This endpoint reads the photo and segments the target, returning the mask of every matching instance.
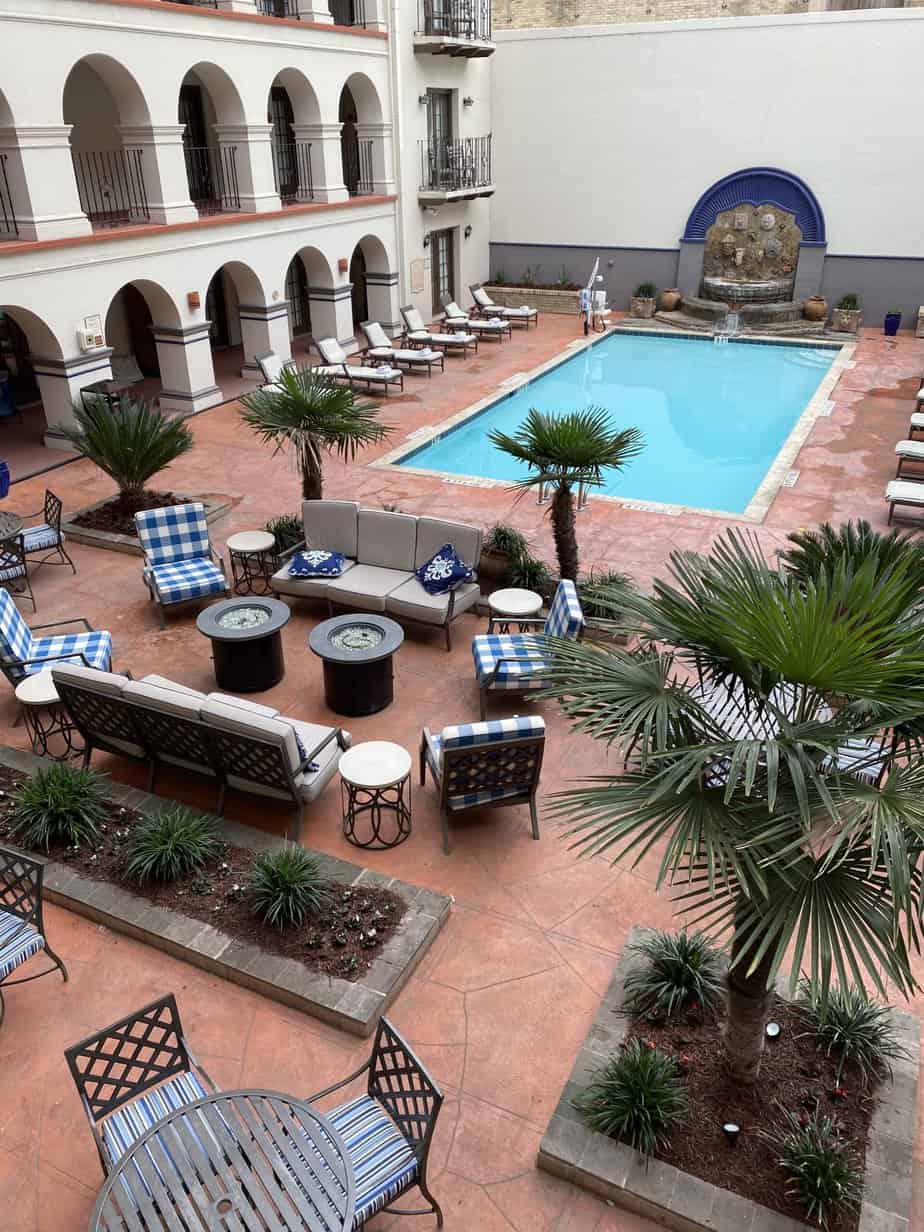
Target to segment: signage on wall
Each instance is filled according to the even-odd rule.
[[[417,258],[411,261],[410,266],[410,288],[412,292],[417,293],[423,292],[425,288],[426,267],[427,263],[424,259]]]

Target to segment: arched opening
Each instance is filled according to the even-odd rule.
[[[136,81],[126,68],[108,56],[95,54],[76,62],[66,79],[63,95],[63,122],[72,126],[70,136],[71,152],[81,208],[94,228],[109,228],[141,223],[150,219],[143,149],[123,141],[121,128],[150,125],[150,117],[146,101]]]
[[[363,237],[355,247],[350,264],[353,323],[356,328],[363,322],[370,319],[378,322],[388,329],[396,324],[397,314],[397,275],[392,270],[392,262],[382,241],[376,235],[368,235]]]
[[[19,199],[18,187],[22,180],[21,160],[16,149],[9,151],[0,150],[0,242],[7,240],[16,240],[19,236],[19,226],[24,204]],[[0,130],[13,128],[13,116],[5,97],[0,90]]]
[[[285,294],[289,307],[290,330],[294,349],[296,340],[312,333],[312,327],[308,277],[302,257],[297,253],[290,262],[285,279]]]
[[[313,199],[312,142],[306,138],[305,128],[320,124],[320,110],[315,91],[302,73],[294,69],[285,69],[275,78],[269,94],[267,119],[272,126],[271,138],[275,184],[283,206]]]
[[[244,120],[243,106],[237,90],[227,73],[215,65],[202,63],[195,66],[185,74],[180,89],[178,107],[178,122],[184,126],[183,142],[190,199],[202,216],[240,208],[237,144],[221,137],[221,125],[243,124]]]
[[[46,469],[53,461],[63,460],[66,455],[56,450],[50,453],[43,442],[48,423],[42,392],[33,361],[39,359],[61,360],[63,351],[54,333],[41,319],[29,310],[16,306],[0,304],[0,458],[7,462],[14,481]],[[50,419],[58,418],[52,410]]]
[[[381,105],[374,87],[369,79],[362,74],[353,74],[344,85],[340,95],[338,115],[341,126],[341,151],[343,178],[350,197],[369,195],[374,192],[374,137],[363,135],[365,126],[381,123],[382,115]]]
[[[365,256],[360,244],[355,249],[352,256],[349,269],[349,276],[351,284],[352,312],[353,323],[355,328],[359,327],[360,323],[369,319],[369,312],[366,277],[367,270]]]
[[[254,357],[248,353],[247,327],[258,323],[242,317],[241,306],[253,307],[260,311],[267,300],[259,279],[251,268],[242,262],[232,261],[219,268],[208,283],[205,299],[205,316],[209,323],[209,336],[216,382],[225,393],[236,386],[241,372]]]
[[[120,288],[112,298],[105,319],[105,339],[112,352],[110,360],[114,382],[131,387],[132,393],[152,401],[161,390],[162,374],[155,333],[155,326],[177,328],[180,324],[180,315],[170,295],[158,284],[145,280],[137,280]]]
[[[285,284],[293,355],[308,355],[311,337],[338,337],[333,271],[328,260],[318,248],[306,247],[297,251],[288,267]]]

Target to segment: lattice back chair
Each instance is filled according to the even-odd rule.
[[[0,585],[11,594],[28,598],[35,613],[37,607],[28,574],[24,536],[21,534],[0,542]]]
[[[104,1176],[146,1131],[172,1111],[215,1090],[214,1083],[195,1058],[185,1038],[174,994],[168,994],[65,1050],[64,1054],[90,1125]]]
[[[42,897],[44,865],[5,848],[0,848],[0,1025],[5,1015],[3,988],[27,983],[60,969],[64,982],[69,979],[65,964],[48,943],[44,922]],[[51,960],[51,966],[30,975],[10,978],[17,969],[41,951]]]
[[[157,769],[162,764],[186,763],[186,768],[194,768],[199,772],[207,774],[210,768],[218,778],[221,773],[213,748],[210,730],[200,720],[162,711],[140,700],[129,704],[134,711],[134,722],[140,740],[150,761],[147,790],[153,793]]]
[[[536,801],[545,744],[545,723],[541,717],[531,715],[445,727],[438,735],[423,728],[419,758],[420,782],[424,786],[428,767],[439,792],[439,803],[444,853],[450,854],[448,814],[478,807],[529,804],[532,836],[537,841],[540,837]]]
[[[352,1162],[356,1186],[354,1229],[363,1225],[381,1211],[401,1215],[436,1214],[438,1228],[443,1226],[443,1212],[428,1188],[427,1165],[434,1130],[444,1097],[441,1091],[397,1029],[384,1017],[380,1018],[372,1051],[366,1063],[346,1078],[307,1098],[313,1103],[367,1075],[366,1093],[325,1112],[345,1143]],[[429,1206],[418,1209],[402,1209],[390,1205],[416,1184]]]
[[[66,551],[65,540],[61,527],[63,507],[62,501],[53,493],[46,488],[42,510],[25,516],[29,518],[41,518],[40,522],[35,525],[24,528],[23,534],[25,553],[27,557],[38,556],[37,567],[47,563],[70,565],[73,573],[77,572],[75,564]]]
[[[139,540],[145,555],[143,580],[149,591],[150,598],[157,604],[161,626],[166,626],[164,611],[166,607],[229,592],[230,587],[224,572],[223,563],[211,546],[204,505],[200,501],[136,513],[134,518]]]

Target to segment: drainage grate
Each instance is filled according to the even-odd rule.
[[[783,487],[792,488],[797,484],[801,472],[798,470],[790,470],[785,477],[782,484]]]

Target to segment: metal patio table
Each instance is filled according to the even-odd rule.
[[[0,511],[0,542],[11,539],[18,535],[22,530],[24,522],[23,518],[18,514],[10,510]]]
[[[147,1131],[113,1168],[100,1193],[89,1224],[90,1232],[309,1232],[346,1232],[353,1223],[356,1184],[346,1147],[336,1130],[320,1112],[296,1097],[261,1089],[243,1089],[213,1093],[179,1108]]]

